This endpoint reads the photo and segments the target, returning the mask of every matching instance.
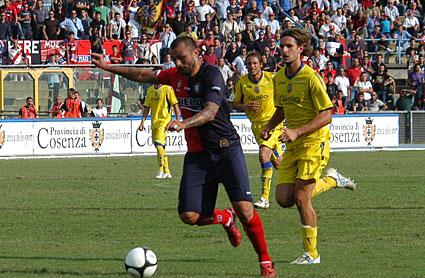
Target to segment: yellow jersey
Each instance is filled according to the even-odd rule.
[[[291,129],[297,128],[310,122],[321,111],[329,109],[333,107],[332,103],[327,93],[325,83],[318,73],[304,63],[296,75],[290,78],[286,74],[286,66],[282,68],[276,73],[274,81],[275,93],[274,98],[275,106],[283,108],[285,114],[286,126]],[[329,126],[326,126],[304,137],[298,139],[294,142],[287,143],[288,148],[302,144],[316,143],[321,142],[330,138]]]
[[[267,123],[274,113],[276,109],[273,98],[274,94],[273,73],[263,71],[262,76],[258,83],[254,83],[249,79],[248,75],[243,75],[235,85],[233,94],[230,98],[230,102],[247,104],[248,103],[254,101],[258,102],[260,105],[260,109],[258,112],[250,111],[245,111],[246,115],[253,124],[258,124]]]
[[[153,86],[149,87],[147,91],[144,105],[151,108],[151,114],[152,122],[151,120],[152,129],[161,128],[166,126],[171,119],[171,108],[173,105],[178,103],[178,101],[171,86],[163,85],[157,89]]]

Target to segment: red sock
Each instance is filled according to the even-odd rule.
[[[227,210],[224,210],[214,209],[213,215],[209,216],[200,216],[196,224],[196,225],[201,226],[205,225],[218,224],[222,224],[224,225],[228,223],[230,219],[231,215]]]
[[[262,223],[261,219],[258,215],[254,209],[254,213],[253,217],[247,224],[243,223],[243,227],[255,250],[258,255],[259,262],[263,262],[272,261],[268,253],[266,240]]]

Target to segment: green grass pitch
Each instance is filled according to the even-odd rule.
[[[222,228],[218,225],[203,227],[189,226],[181,223],[176,212],[178,188],[182,165],[182,156],[170,156],[170,162],[174,179],[155,180],[156,169],[156,157],[75,158],[57,159],[0,160],[0,277],[127,277],[122,263],[128,250],[137,246],[148,246],[154,250],[159,259],[157,277],[258,277],[259,271],[255,254],[245,234],[241,246],[235,249],[229,244]],[[356,180],[360,186],[356,192],[340,189],[334,189],[323,194],[314,201],[319,221],[319,249],[323,263],[312,266],[293,266],[288,263],[303,253],[299,220],[296,208],[281,209],[274,202],[269,210],[260,211],[269,245],[269,249],[278,269],[278,277],[386,277],[425,277],[425,241],[424,232],[425,206],[424,151],[400,152],[355,152],[333,153],[330,164]],[[260,172],[257,154],[246,154],[253,192],[257,199],[260,191]],[[227,196],[221,188],[217,206],[222,208],[228,206]]]

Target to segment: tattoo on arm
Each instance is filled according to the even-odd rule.
[[[183,123],[185,128],[196,127],[201,126],[209,122],[213,121],[218,111],[219,107],[219,105],[215,103],[211,102],[207,102],[203,110],[202,110],[193,116],[184,120],[182,123]]]

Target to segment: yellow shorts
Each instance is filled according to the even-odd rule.
[[[321,143],[303,144],[292,149],[286,149],[282,161],[278,170],[278,175],[277,184],[289,183],[292,184],[296,182],[297,179],[306,180],[314,179],[316,181],[320,178],[322,171],[326,166],[329,160],[330,154],[330,145],[328,140]]]
[[[257,142],[259,146],[263,145],[271,149],[274,149],[279,150],[279,154],[281,154],[282,144],[279,140],[279,136],[282,134],[283,130],[283,123],[279,124],[272,132],[271,137],[267,140],[263,140],[261,137],[261,133],[265,128],[267,124],[268,123],[264,123],[262,124],[252,124],[251,128]]]
[[[160,144],[164,146],[165,146],[166,142],[166,131],[165,127],[162,127],[158,128],[152,129],[152,139],[154,144]]]

